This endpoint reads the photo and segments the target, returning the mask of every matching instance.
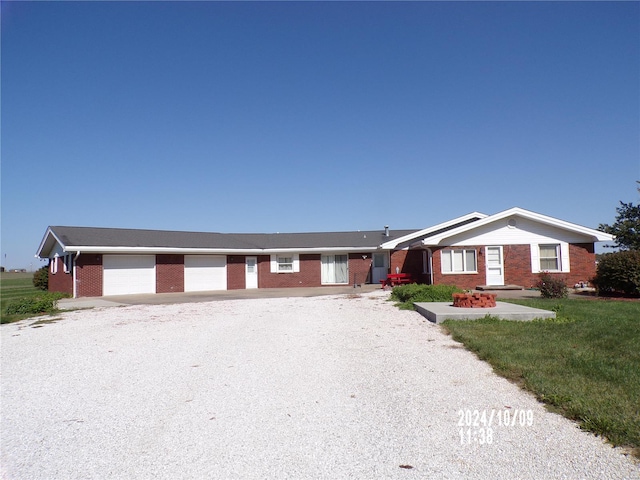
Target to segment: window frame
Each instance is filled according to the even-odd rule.
[[[57,274],[58,270],[58,263],[59,255],[56,253],[52,259],[50,261],[50,273],[53,275]]]
[[[555,272],[562,272],[562,257],[561,244],[557,243],[550,243],[548,244],[538,244],[538,264],[540,271]],[[542,257],[542,249],[545,247],[553,247],[555,251],[555,257]],[[542,262],[545,260],[547,261],[555,258],[555,268],[543,268]]]
[[[329,253],[325,253],[321,254],[321,285],[348,285],[350,276],[349,269],[349,254],[342,252],[333,252]],[[344,282],[331,281],[327,281],[327,278],[325,276],[326,273],[324,269],[325,261],[326,257],[333,257],[333,262],[334,274],[337,270],[336,271],[336,266],[338,262],[336,262],[336,257],[344,257],[346,269],[346,278]],[[334,281],[336,276],[334,276]]]
[[[280,274],[287,274],[298,273],[300,270],[300,265],[299,254],[295,253],[290,253],[285,253],[271,254],[270,263],[270,272]],[[289,268],[282,268],[288,265],[292,266]],[[291,260],[284,262],[282,260]]]
[[[294,260],[293,256],[276,255],[277,273],[292,273],[294,268],[293,263],[294,265]]]
[[[478,252],[476,248],[448,248],[440,250],[441,258],[441,273],[444,275],[469,274],[478,274]],[[462,270],[455,270],[455,264],[453,256],[454,252],[462,252]],[[467,256],[469,252],[473,252],[474,262],[473,269],[469,269],[467,263]],[[450,258],[447,264],[451,266],[451,270],[445,270],[445,255],[449,255]]]
[[[68,274],[72,272],[73,266],[73,255],[69,254],[63,257],[63,267],[64,273]]]

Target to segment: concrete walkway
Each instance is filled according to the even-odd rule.
[[[221,300],[264,298],[311,297],[327,295],[343,295],[363,293],[380,290],[380,285],[367,284],[358,287],[348,286],[324,287],[276,288],[260,289],[248,289],[217,291],[126,295],[95,297],[86,297],[61,299],[58,303],[58,307],[63,310],[86,308],[131,305],[149,305],[205,302]],[[498,294],[498,300],[502,299],[521,298],[526,299],[541,298],[538,290],[501,290],[493,292]],[[581,297],[571,292],[570,296]]]
[[[149,305],[172,304],[207,302],[221,300],[268,298],[309,297],[328,295],[340,295],[357,294],[380,290],[380,285],[367,284],[360,287],[347,286],[323,287],[279,288],[226,290],[222,291],[188,292],[152,294],[141,294],[112,296],[71,298],[61,299],[58,303],[58,307],[63,310],[130,305]]]
[[[309,297],[328,295],[343,295],[363,293],[380,290],[380,286],[376,284],[367,284],[356,287],[352,285],[329,287],[272,288],[262,289],[247,289],[199,292],[187,292],[152,294],[141,294],[95,297],[86,297],[61,299],[58,303],[58,307],[62,310],[130,305],[148,305],[171,304],[205,302],[221,300],[268,298]],[[498,299],[523,298],[541,298],[538,290],[501,290],[492,292],[498,294]],[[580,297],[571,292],[570,296]],[[486,293],[491,291],[486,290],[481,293]]]
[[[455,320],[470,320],[481,319],[488,315],[494,316],[507,320],[528,321],[540,318],[556,318],[556,312],[505,302],[496,302],[496,307],[486,308],[466,308],[454,307],[451,302],[429,302],[427,303],[415,303],[416,310],[422,315],[430,321],[438,324],[448,319]]]

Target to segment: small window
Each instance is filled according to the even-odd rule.
[[[278,272],[292,272],[293,270],[293,257],[289,256],[288,257],[282,256],[278,256],[277,258]]]
[[[284,253],[282,254],[271,254],[270,269],[270,273],[295,273],[300,271],[300,265],[299,254],[293,253]]]
[[[64,272],[67,273],[71,273],[73,266],[73,256],[71,255],[65,255],[64,258]]]
[[[560,244],[554,244],[552,245],[539,245],[539,249],[540,271],[556,271],[560,270]]]
[[[453,250],[441,250],[442,268],[442,273],[477,273],[476,249],[457,249]]]
[[[376,268],[383,268],[387,267],[387,254],[385,253],[374,253],[373,256],[373,267]]]
[[[58,256],[57,254],[54,258],[50,259],[50,273],[55,275],[56,273],[57,275],[58,263]]]

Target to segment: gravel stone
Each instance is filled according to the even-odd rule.
[[[35,319],[1,326],[1,475],[8,479],[252,479],[256,478],[455,479],[640,479],[638,462],[560,416],[546,411],[532,396],[493,373],[491,368],[416,312],[397,310],[384,291],[363,294],[319,297],[228,300],[189,304],[102,308],[61,313],[53,322],[34,325]],[[493,415],[490,443],[485,442],[489,424],[466,425],[465,413]],[[499,425],[498,416],[520,419],[513,425]]]

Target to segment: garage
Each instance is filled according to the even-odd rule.
[[[184,260],[184,292],[223,290],[227,290],[227,279],[226,256],[222,255],[185,255]]]
[[[150,293],[156,293],[155,255],[103,255],[103,295],[116,295]]]

